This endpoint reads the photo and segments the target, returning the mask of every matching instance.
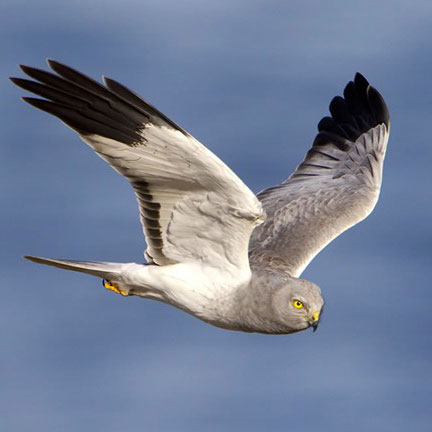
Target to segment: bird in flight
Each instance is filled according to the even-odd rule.
[[[57,117],[79,134],[82,140],[130,182],[137,198],[142,226],[147,245],[146,264],[78,261],[27,256],[30,261],[102,277],[104,287],[123,296],[137,296],[161,301],[181,309],[210,324],[224,329],[271,334],[289,334],[318,326],[324,302],[320,288],[315,284],[299,277],[314,256],[337,236],[369,215],[377,202],[381,186],[382,170],[390,127],[389,114],[383,98],[359,72],[345,87],[343,97],[337,96],[330,102],[330,114],[319,122],[317,135],[304,160],[286,180],[255,195],[230,168],[191,135],[146,101],[116,81],[105,77],[102,84],[59,62],[47,60],[52,72],[26,66],[20,67],[32,80],[11,77],[13,83],[43,98],[23,97],[26,102]]]

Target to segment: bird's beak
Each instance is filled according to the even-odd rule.
[[[313,327],[313,332],[315,332],[317,330],[319,322],[320,316],[320,312],[316,311],[318,312],[314,312],[312,316],[311,326]]]

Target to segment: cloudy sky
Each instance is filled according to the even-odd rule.
[[[0,382],[0,429],[7,431],[100,431],[109,432],[174,431],[357,431],[372,430],[391,431],[426,430],[432,421],[431,253],[432,247],[431,144],[432,6],[430,1],[292,1],[258,0],[97,1],[3,0],[0,5],[1,93],[1,156],[0,165],[1,221]],[[44,68],[44,58],[54,58],[97,78],[105,74],[136,90],[215,152],[256,192],[289,176],[312,142],[319,119],[328,113],[328,103],[359,70],[384,96],[391,112],[392,128],[380,202],[371,217],[333,242],[314,260],[303,276],[321,285],[326,299],[326,311],[318,333],[306,332],[288,336],[268,336],[227,332],[207,325],[166,305],[107,293],[96,278],[35,265],[21,259],[26,254],[64,258],[115,261],[141,261],[144,247],[134,197],[129,185],[57,120],[22,103],[18,98],[26,93],[8,83],[7,76],[22,76],[17,65],[22,63]]]

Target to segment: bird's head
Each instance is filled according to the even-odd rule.
[[[317,329],[324,304],[320,288],[315,284],[306,280],[293,278],[288,280],[284,285],[274,292],[272,303],[274,313],[274,317],[285,330],[283,333],[292,333],[312,327],[314,331]]]

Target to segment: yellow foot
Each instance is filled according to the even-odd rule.
[[[130,294],[126,291],[124,291],[120,289],[116,283],[112,283],[106,280],[103,280],[103,284],[104,288],[105,288],[123,296],[127,296]]]

